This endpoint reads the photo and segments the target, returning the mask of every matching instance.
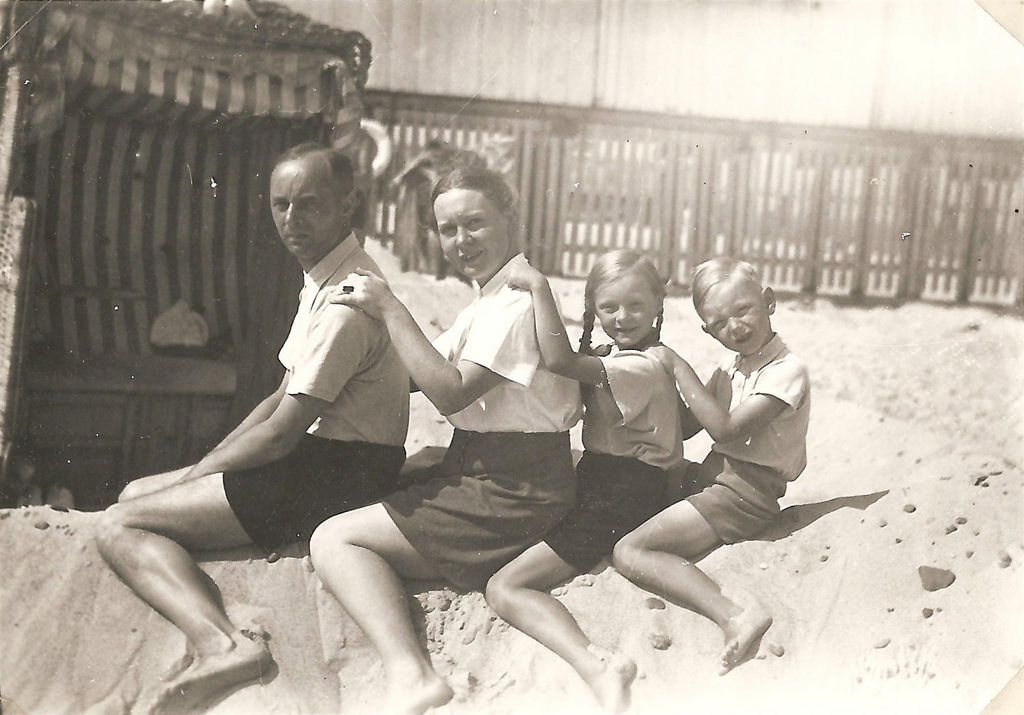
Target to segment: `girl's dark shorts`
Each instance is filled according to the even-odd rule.
[[[581,572],[588,571],[609,555],[617,541],[666,507],[666,471],[630,457],[623,457],[585,451],[576,467],[579,498],[576,505],[559,525],[545,536],[544,540],[558,556]]]
[[[268,552],[292,543],[308,541],[314,529],[328,517],[377,502],[399,487],[399,474],[405,459],[404,447],[361,442],[324,439],[307,434],[287,456],[268,464],[244,470],[225,472],[223,476],[225,495],[237,519],[255,544]]]

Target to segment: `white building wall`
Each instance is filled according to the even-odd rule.
[[[734,119],[1000,137],[1024,137],[1024,46],[972,0],[544,0],[284,0],[288,5],[321,21],[364,32],[375,45],[369,86],[376,89],[660,112]]]

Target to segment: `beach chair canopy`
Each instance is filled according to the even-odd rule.
[[[148,117],[169,121],[228,123],[251,118],[306,119],[319,117],[343,136],[359,125],[358,91],[365,85],[370,59],[370,44],[362,34],[319,24],[274,3],[251,1],[254,19],[238,20],[202,14],[202,2],[138,0],[131,2],[16,3],[15,31],[20,28],[16,59],[29,69],[27,128],[34,139],[57,129],[70,106],[125,118]]]
[[[7,42],[0,57],[2,114],[0,125],[0,257],[0,461],[0,482],[15,430],[22,358],[28,342],[72,363],[89,356],[150,357],[149,326],[178,300],[205,307],[210,333],[238,363],[239,409],[280,377],[269,374],[302,276],[276,240],[265,197],[266,170],[280,151],[302,140],[330,141],[339,148],[356,136],[362,111],[361,96],[370,62],[370,43],[362,34],[320,24],[272,2],[250,1],[253,17],[244,20],[206,15],[199,0],[33,2],[22,0],[0,6]],[[154,396],[154,414],[167,408]]]

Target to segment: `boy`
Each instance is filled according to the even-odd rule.
[[[715,442],[705,462],[689,466],[700,491],[667,508],[622,539],[615,547],[612,564],[631,581],[695,610],[720,625],[726,638],[720,661],[722,675],[753,655],[760,639],[773,622],[758,604],[741,606],[724,596],[717,584],[692,563],[724,543],[735,543],[756,535],[774,520],[787,485],[806,467],[806,437],[810,407],[809,377],[806,365],[790,352],[770,325],[776,302],[771,288],[763,287],[755,269],[748,263],[720,257],[699,265],[693,279],[693,302],[706,332],[737,355],[717,368],[705,387],[686,361],[664,347],[658,357],[675,378],[679,392],[695,419],[684,425],[684,437],[705,428]]]

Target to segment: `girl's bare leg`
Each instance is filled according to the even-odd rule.
[[[629,687],[636,674],[636,664],[624,656],[596,648],[581,630],[577,622],[563,604],[550,594],[549,589],[567,580],[578,573],[577,569],[563,560],[546,543],[542,542],[532,547],[497,572],[488,582],[486,590],[487,603],[506,621],[542,644],[569,663],[587,684],[606,711],[616,713],[624,711],[629,705]]]
[[[725,643],[721,656],[721,675],[753,656],[754,647],[773,622],[769,615],[756,603],[739,605],[724,595],[718,584],[690,561],[704,555],[720,545],[721,541],[710,526],[689,502],[681,501],[666,509],[620,540],[613,552],[613,566],[628,579],[649,590],[705,616],[717,624],[723,631]]]
[[[96,539],[97,548],[108,565],[140,597],[185,634],[195,654],[188,666],[145,694],[148,710],[159,711],[172,705],[177,709],[190,709],[227,688],[259,677],[270,665],[270,655],[262,639],[252,639],[236,628],[211,590],[207,575],[198,567],[188,550],[227,548],[252,543],[232,512],[224,494],[222,476],[214,473],[111,505],[102,515]]]
[[[449,702],[453,695],[452,690],[434,670],[418,639],[409,609],[408,597],[400,577],[424,579],[438,577],[433,567],[407,541],[380,503],[330,518],[318,527],[310,541],[311,559],[322,582],[363,630],[382,658],[388,685],[388,712],[397,715],[416,715]]]

